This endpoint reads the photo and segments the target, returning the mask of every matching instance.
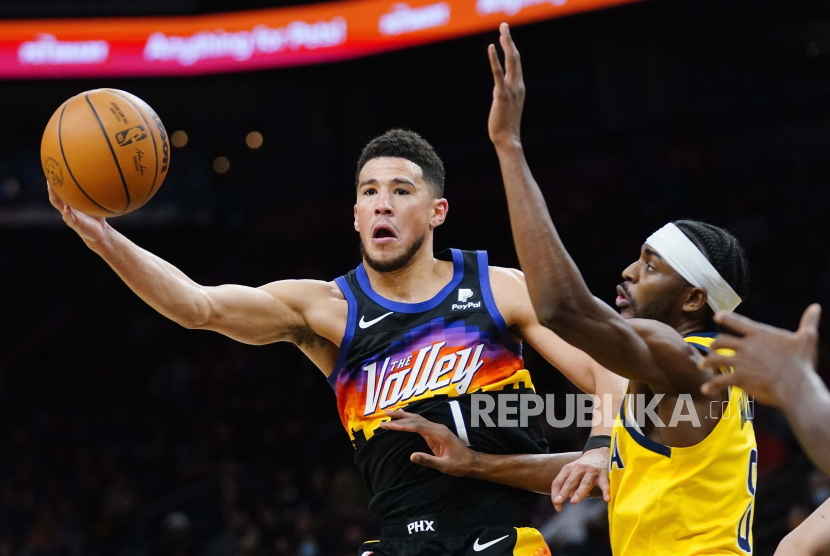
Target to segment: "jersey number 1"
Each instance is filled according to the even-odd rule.
[[[468,436],[466,427],[461,410],[459,402],[454,400],[448,402],[450,407],[456,430],[456,434],[463,443],[467,446],[471,446]]]

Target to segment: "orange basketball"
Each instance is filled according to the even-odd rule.
[[[128,213],[144,205],[158,190],[169,170],[170,150],[166,131],[158,115],[144,101],[129,93],[114,89],[96,89],[79,94],[64,102],[51,117],[42,138],[41,155],[44,172],[49,183],[60,198],[72,208],[93,216],[112,217]]]

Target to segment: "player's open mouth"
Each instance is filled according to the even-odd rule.
[[[379,224],[374,229],[372,235],[372,242],[376,244],[385,244],[397,240],[397,236],[394,230],[389,226],[385,224]]]
[[[622,309],[626,308],[630,306],[630,302],[628,298],[628,294],[622,286],[618,284],[617,289],[618,296],[615,303],[617,307]]]

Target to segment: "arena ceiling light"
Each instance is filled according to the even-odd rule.
[[[261,147],[263,143],[263,137],[261,133],[257,131],[252,131],[248,133],[245,140],[248,147],[253,150],[257,149]]]

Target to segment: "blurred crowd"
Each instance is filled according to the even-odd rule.
[[[121,407],[74,399],[63,407],[40,407],[22,419],[15,419],[3,436],[0,511],[0,553],[4,555],[157,555],[178,556],[289,555],[306,556],[352,554],[377,525],[366,509],[367,495],[355,470],[348,463],[350,446],[342,437],[336,444],[340,453],[332,460],[328,455],[334,421],[316,418],[316,404],[306,403],[321,396],[306,377],[280,376],[290,371],[262,368],[266,360],[248,357],[245,349],[228,345],[220,349],[184,342],[196,350],[185,356],[181,348],[160,353],[148,383]]]

